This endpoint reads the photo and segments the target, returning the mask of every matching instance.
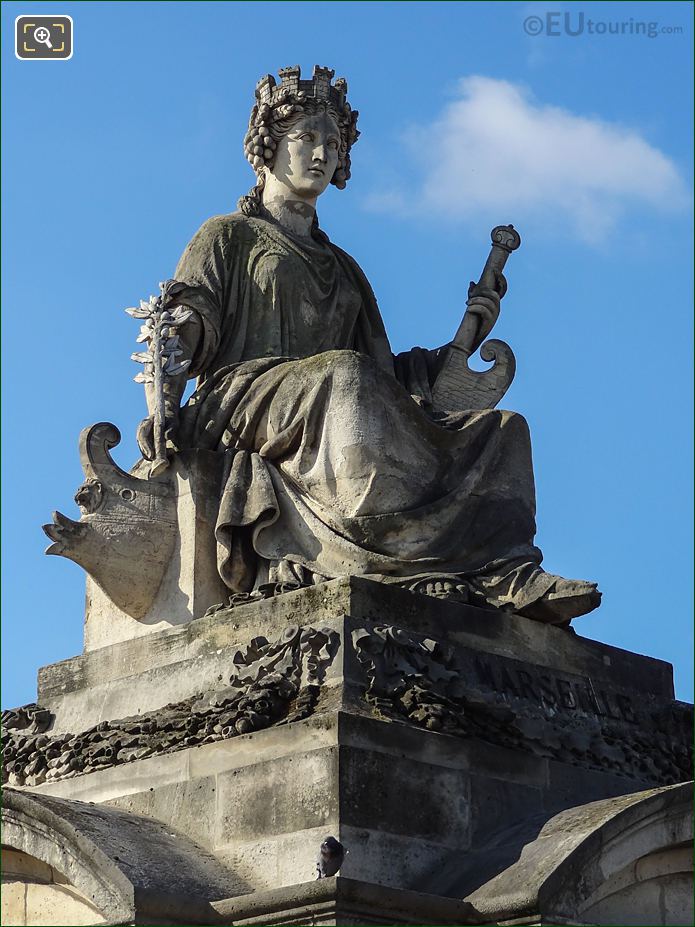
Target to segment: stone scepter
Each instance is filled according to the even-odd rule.
[[[175,303],[175,297],[185,287],[172,279],[160,284],[160,296],[150,296],[148,301],[141,300],[139,307],[132,307],[125,310],[130,316],[143,320],[137,343],[147,343],[147,350],[133,353],[131,359],[144,365],[144,370],[133,379],[145,385],[149,411],[153,416],[153,429],[155,456],[150,466],[149,477],[156,477],[169,466],[166,443],[166,425],[164,384],[167,377],[174,377],[186,370],[191,363],[190,359],[176,360],[183,352],[177,332],[178,327],[190,318],[192,311]]]
[[[435,406],[450,410],[470,408],[494,407],[510,384],[515,372],[515,362],[510,347],[497,340],[492,340],[482,345],[481,354],[484,360],[493,360],[497,362],[492,370],[480,373],[470,370],[467,361],[482,339],[478,334],[480,324],[477,315],[466,312],[453,340],[448,347],[441,369],[433,386],[432,395]],[[487,289],[496,291],[500,299],[506,294],[507,284],[502,272],[510,254],[520,246],[522,240],[512,224],[495,227],[491,232],[492,246],[478,284],[471,282],[468,294],[468,299]]]

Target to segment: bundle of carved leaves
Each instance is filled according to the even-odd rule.
[[[233,658],[234,669],[226,688],[199,694],[144,715],[103,722],[83,732],[51,736],[46,732],[53,719],[51,713],[36,704],[2,714],[6,737],[3,743],[3,781],[15,785],[28,785],[85,774],[100,769],[201,744],[207,744],[263,729],[275,724],[286,724],[310,716],[317,702],[321,683],[337,649],[338,635],[330,629],[302,628],[288,627],[277,641],[270,643],[263,637],[254,638],[244,653],[238,651]]]

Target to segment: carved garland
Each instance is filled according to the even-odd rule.
[[[463,737],[475,737],[493,744],[553,758],[570,764],[607,770],[614,773],[664,784],[686,781],[691,778],[692,718],[684,711],[671,716],[657,708],[645,727],[630,728],[607,719],[580,718],[573,723],[555,723],[544,714],[507,703],[501,704],[497,694],[470,690],[463,667],[456,664],[454,647],[445,647],[433,640],[414,636],[393,627],[377,626],[353,631],[352,641],[367,678],[366,699],[383,717],[408,721],[426,729]]]
[[[104,722],[78,734],[68,733],[52,737],[45,732],[54,718],[50,712],[35,705],[4,712],[3,781],[15,786],[34,786],[46,781],[68,778],[139,759],[225,739],[308,717],[314,710],[325,673],[338,648],[339,635],[333,630],[291,626],[272,644],[264,636],[253,639],[244,652],[238,651],[233,658],[234,668],[227,688],[169,705],[146,715]]]

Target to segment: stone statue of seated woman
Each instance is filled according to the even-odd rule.
[[[259,82],[244,146],[257,180],[234,214],[213,217],[195,234],[176,268],[173,303],[186,308],[186,319],[178,328],[177,348],[188,367],[165,378],[162,389],[169,459],[193,450],[218,454],[221,470],[214,527],[218,575],[233,595],[299,587],[346,575],[361,575],[422,592],[508,610],[545,622],[562,624],[597,607],[601,598],[594,583],[562,579],[541,569],[541,552],[535,545],[535,498],[529,434],[525,420],[516,413],[490,408],[438,408],[432,393],[445,351],[416,349],[394,357],[370,284],[354,259],[331,242],[317,221],[316,201],[331,183],[343,190],[350,177],[350,151],[357,138],[357,114],[347,102],[345,81],[330,82],[334,72],[316,67],[312,80],[300,80],[299,68],[287,68],[278,86],[270,75]],[[466,304],[470,352],[488,335],[500,311],[496,288],[478,288]],[[155,458],[155,386],[146,385],[150,415],[139,425],[138,442],[144,459],[133,475],[147,478],[147,462]],[[196,376],[195,393],[181,406],[186,381]]]

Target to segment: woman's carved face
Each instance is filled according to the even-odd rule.
[[[340,137],[338,126],[334,118],[326,111],[314,115],[302,116],[278,142],[271,171],[276,180],[286,187],[296,195],[303,198],[314,198],[322,194],[329,184],[336,169],[339,155]]]

